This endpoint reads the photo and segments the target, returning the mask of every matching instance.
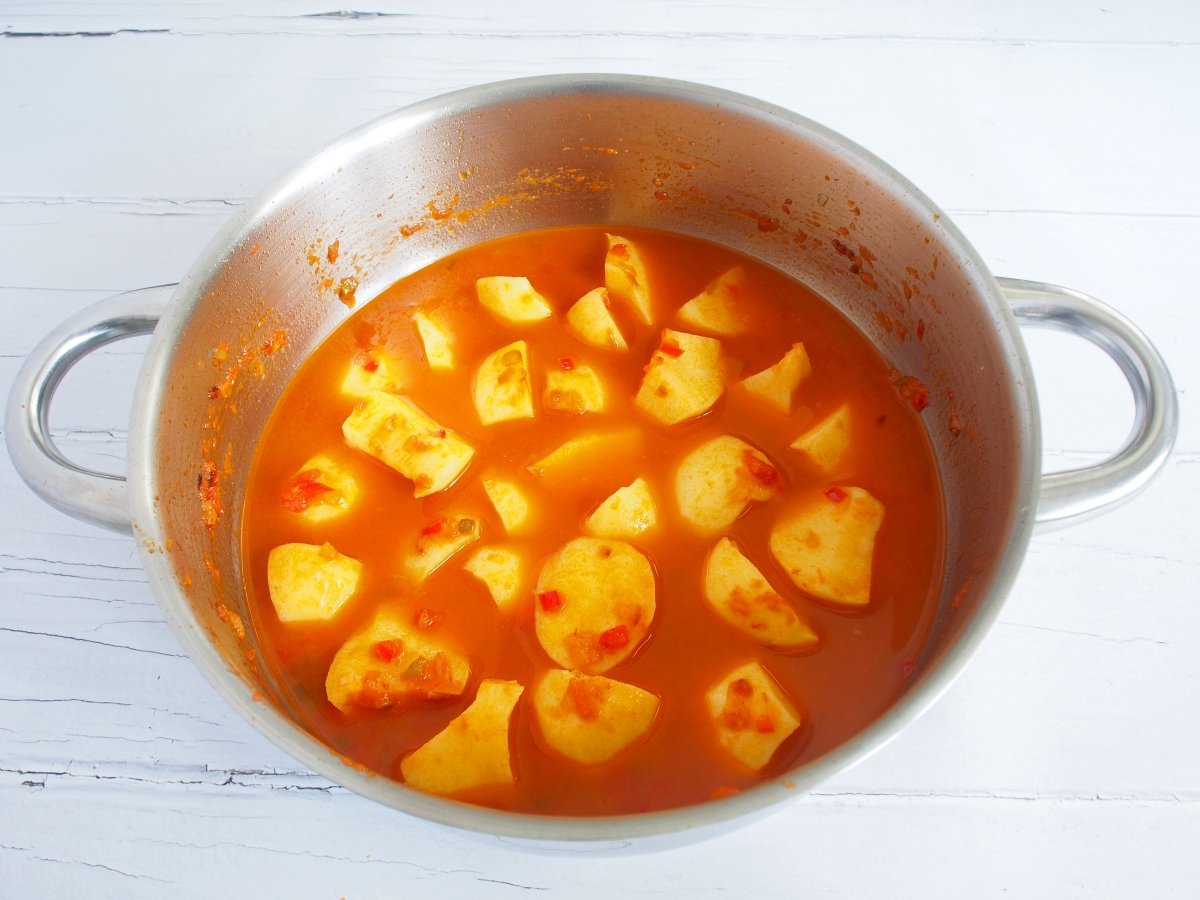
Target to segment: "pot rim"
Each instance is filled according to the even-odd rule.
[[[293,168],[263,190],[213,238],[181,282],[151,341],[135,390],[128,455],[130,505],[141,560],[158,603],[185,651],[220,696],[272,743],[310,769],[364,797],[436,823],[487,834],[538,842],[616,842],[688,832],[693,838],[746,817],[767,812],[872,755],[926,711],[948,689],[988,633],[1018,573],[1032,533],[1040,485],[1041,432],[1033,374],[1014,317],[998,283],[970,242],[934,202],[886,162],[833,130],[790,110],[736,92],[686,81],[634,75],[580,74],[539,76],[482,84],[420,101],[357,127]],[[256,695],[252,687],[229,669],[194,614],[166,553],[154,551],[167,543],[154,503],[159,490],[153,456],[175,340],[203,298],[200,287],[234,247],[293,193],[342,166],[360,147],[421,128],[425,122],[463,110],[560,94],[621,93],[720,106],[735,115],[763,118],[822,141],[864,169],[891,182],[942,231],[945,243],[980,275],[979,282],[1007,328],[1026,402],[1019,413],[1018,505],[992,581],[962,633],[882,714],[854,737],[804,766],[729,797],[656,812],[606,817],[559,817],[501,811],[428,795],[342,761],[336,753]]]

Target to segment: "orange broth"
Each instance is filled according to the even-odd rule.
[[[458,799],[507,810],[560,815],[609,815],[672,808],[746,788],[828,752],[864,728],[897,698],[931,626],[944,548],[942,501],[932,453],[918,413],[896,391],[894,373],[871,344],[822,298],[778,272],[722,247],[669,233],[624,229],[646,261],[658,322],[648,327],[614,302],[612,312],[630,347],[626,354],[586,345],[567,331],[562,318],[572,302],[604,282],[605,231],[591,226],[545,230],[496,240],[454,254],[395,284],[348,319],[300,368],[266,426],[251,471],[243,520],[243,569],[262,660],[274,671],[298,721],[336,751],[385,776],[401,779],[400,763],[470,705],[481,678],[514,679],[526,687],[510,721],[510,745],[515,784],[462,791]],[[651,560],[657,578],[657,608],[648,636],[632,657],[603,674],[659,695],[661,706],[648,736],[607,763],[584,767],[546,748],[530,705],[538,676],[554,665],[533,630],[534,583],[540,562],[582,532],[582,522],[604,497],[641,476],[657,499],[658,525],[631,542]],[[732,526],[717,534],[700,532],[681,518],[672,492],[677,461],[698,443],[724,433],[741,436],[767,454],[790,492],[847,483],[868,489],[886,508],[875,544],[870,605],[862,612],[832,608],[795,588],[766,546],[770,528],[790,496],[752,505]],[[410,617],[421,608],[441,613],[436,635],[468,653],[471,681],[461,697],[342,713],[326,699],[325,679],[332,657],[348,637],[365,628],[382,605]],[[365,348],[378,348],[402,361],[407,383],[399,392],[466,439],[477,451],[466,471],[445,491],[414,500],[413,483],[374,458],[344,445],[341,426],[358,401],[339,390],[347,368]],[[692,332],[675,321],[675,311],[734,263],[745,267],[755,323],[749,334],[721,338],[727,390],[709,413],[678,425],[663,426],[635,407],[632,400],[664,326]],[[701,599],[701,572],[706,555],[721,534],[733,536],[774,587],[821,636],[815,651],[787,654],[768,649],[722,622]],[[751,658],[760,660],[803,716],[803,723],[759,773],[740,765],[720,746],[703,695],[729,671]],[[267,590],[266,559],[272,548],[288,542],[328,543],[364,564],[357,592],[331,622],[281,624]],[[472,377],[483,357],[517,338],[527,340],[536,415],[483,427],[472,403]],[[286,509],[280,498],[306,459],[322,452],[348,465],[360,487],[359,499],[343,516],[313,525]],[[631,424],[644,433],[640,455],[594,460],[552,483],[536,479],[525,468],[574,435]],[[448,512],[470,512],[483,535],[416,587],[407,580],[401,560],[425,524]],[[546,410],[542,403],[543,373],[564,357],[592,366],[604,381],[609,401],[604,412],[579,416]],[[555,309],[553,318],[524,326],[501,322],[479,306],[475,279],[499,274],[526,276]],[[461,568],[474,549],[503,541],[520,551],[526,564],[523,596],[515,611],[501,614],[484,584]],[[788,446],[800,433],[846,401],[855,423],[850,451],[834,483]],[[813,365],[785,416],[737,389],[736,379],[766,369],[802,340]],[[522,485],[538,518],[530,536],[509,540],[481,485],[481,476],[498,472]],[[418,307],[432,314],[453,337],[454,370],[430,372],[411,318]]]

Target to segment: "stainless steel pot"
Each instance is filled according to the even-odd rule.
[[[1160,356],[1133,324],[1093,299],[1066,289],[993,277],[955,226],[917,189],[872,154],[802,116],[738,95],[693,84],[627,76],[554,76],[483,86],[416,104],[352,132],[275,183],[222,231],[180,284],[122,295],[90,307],[56,329],[34,350],[15,383],[5,418],[9,450],[22,477],[49,503],[76,517],[136,534],[153,591],[185,649],[223,696],[262,733],[305,765],[367,797],[423,818],[481,832],[538,840],[605,841],[710,830],[782,802],[879,748],[943,692],[981,641],[1014,579],[1034,525],[1061,525],[1109,508],[1138,492],[1167,459],[1178,423],[1173,386]],[[290,376],[314,347],[348,315],[345,278],[355,277],[362,299],[445,254],[490,238],[534,228],[584,223],[609,223],[667,229],[716,241],[762,259],[815,288],[873,340],[898,371],[917,376],[933,389],[924,415],[944,484],[948,533],[944,587],[934,631],[906,692],[868,728],[825,756],[751,791],[706,804],[653,814],[600,819],[562,819],[509,814],[438,799],[351,766],[289,719],[270,674],[257,666],[239,570],[238,543],[243,484],[257,436]],[[1121,367],[1135,395],[1136,421],[1126,445],[1105,462],[1085,469],[1041,477],[1039,408],[1017,323],[1063,328],[1104,348]],[[133,403],[127,480],[84,470],[63,458],[48,435],[48,408],[60,379],[77,360],[108,340],[154,331]],[[209,396],[224,376],[231,396]]]

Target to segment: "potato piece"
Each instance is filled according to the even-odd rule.
[[[482,424],[487,425],[514,419],[533,418],[534,412],[528,365],[526,342],[516,341],[496,351],[483,360],[476,374],[474,386],[474,402]]]
[[[496,511],[507,534],[512,534],[520,529],[527,520],[529,513],[529,503],[523,491],[514,483],[503,479],[485,478],[482,483],[488,497]]]
[[[526,468],[531,474],[549,480],[570,476],[574,477],[582,467],[603,461],[611,466],[621,461],[635,459],[640,455],[642,444],[642,433],[636,429],[628,429],[620,431],[586,434],[570,439],[546,456]]]
[[[424,745],[402,760],[400,767],[403,778],[411,787],[434,794],[447,795],[470,788],[514,784],[511,764],[509,730],[512,713],[524,689],[519,682],[485,678],[480,685],[475,699],[470,706]]]
[[[492,276],[478,279],[476,283],[477,298],[482,305],[500,318],[512,323],[525,323],[538,321],[551,317],[553,312],[549,302],[533,288],[527,277]]]
[[[628,349],[628,345],[615,322],[609,309],[609,297],[606,288],[600,287],[594,289],[583,296],[569,309],[566,317],[568,330],[583,342],[605,349],[624,351]]]
[[[605,286],[611,299],[628,305],[641,322],[648,325],[654,322],[649,286],[645,266],[638,249],[633,243],[620,236],[608,234],[608,249],[604,263]]]
[[[603,412],[605,405],[605,393],[603,384],[594,370],[590,366],[573,364],[572,369],[552,368],[546,372],[546,385],[543,395],[543,405],[547,410],[581,415],[590,412]]]
[[[393,392],[401,389],[405,382],[400,364],[391,356],[378,349],[360,350],[350,362],[341,386],[342,393],[353,397],[362,398],[375,391]]]
[[[619,541],[583,537],[572,540],[545,561],[537,579],[534,608],[536,634],[543,649],[558,665],[590,674],[602,673],[628,658],[646,635],[655,612],[655,575],[647,558],[629,544]]]
[[[655,721],[660,703],[659,697],[638,687],[604,677],[554,669],[546,672],[534,692],[533,704],[540,731],[547,745],[563,755],[584,765],[594,765],[606,762],[647,735]]]
[[[382,709],[404,702],[417,701],[462,695],[470,675],[470,664],[464,654],[426,635],[394,612],[381,610],[368,627],[349,638],[336,653],[328,671],[325,684],[327,699],[343,713],[355,708]]]
[[[849,405],[844,403],[838,409],[797,438],[790,446],[807,456],[816,467],[827,473],[833,470],[841,461],[849,447],[850,437],[850,416]]]
[[[284,488],[281,500],[283,507],[311,523],[317,523],[345,514],[358,497],[359,487],[348,467],[323,454],[312,457],[302,464]]]
[[[817,494],[812,500],[785,513],[774,526],[769,541],[772,554],[800,589],[837,606],[862,607],[869,603],[875,538],[884,518],[884,506],[863,488],[835,486]]]
[[[584,530],[595,537],[632,538],[637,537],[657,524],[657,510],[647,482],[640,477],[629,485],[620,488],[603,501],[600,505],[585,521]]]
[[[706,694],[706,701],[721,744],[737,761],[757,772],[766,766],[779,747],[802,724],[800,714],[764,667],[756,661],[751,661],[732,671]]]
[[[692,524],[707,530],[719,530],[729,526],[741,516],[752,502],[771,500],[781,491],[782,481],[779,471],[762,452],[738,438],[730,435],[722,435],[698,446],[682,460],[676,475],[676,497],[681,515]]]
[[[273,548],[268,555],[267,568],[268,591],[281,622],[306,622],[330,620],[355,593],[361,574],[362,563],[340,553],[330,544],[315,545],[302,543],[288,543]]]
[[[740,266],[734,266],[709,284],[703,291],[680,308],[677,315],[680,322],[695,329],[713,334],[731,336],[745,333],[751,325],[743,297],[746,271]]]
[[[414,482],[414,497],[420,498],[444,489],[454,482],[466,468],[474,454],[474,449],[454,432],[444,428],[409,401],[386,393],[376,391],[368,394],[342,425],[344,439],[349,446],[374,456]]]
[[[780,594],[774,590],[763,574],[742,552],[736,543],[727,536],[719,540],[707,556],[703,578],[703,594],[707,603],[719,617],[747,636],[769,647],[786,652],[812,648],[819,642],[817,635]]]
[[[481,537],[481,528],[477,517],[453,514],[426,523],[421,529],[405,559],[405,569],[418,582],[425,580],[456,553]]]
[[[493,546],[481,548],[474,553],[463,566],[464,570],[473,575],[485,584],[498,608],[505,612],[513,610],[520,596],[520,588],[523,578],[523,561],[520,555],[510,548]]]
[[[774,409],[785,414],[790,413],[794,391],[811,373],[811,364],[803,344],[797,342],[776,364],[756,374],[743,379],[741,383],[751,394]]]
[[[446,332],[421,311],[413,314],[413,321],[417,329],[423,348],[427,363],[431,369],[453,369],[453,354],[449,338]]]
[[[724,393],[720,364],[721,344],[715,339],[664,329],[659,347],[652,355],[635,398],[636,405],[663,424],[670,425],[696,417],[708,411]]]

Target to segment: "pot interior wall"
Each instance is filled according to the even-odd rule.
[[[292,373],[316,344],[352,312],[336,293],[344,278],[356,277],[358,304],[430,261],[482,240],[534,228],[597,222],[667,229],[719,242],[761,259],[815,288],[874,341],[896,370],[928,384],[932,402],[923,414],[940,467],[946,499],[948,538],[940,617],[924,666],[951,647],[983,607],[996,602],[992,586],[1027,512],[1019,504],[1033,495],[1017,436],[1033,435],[1021,352],[993,282],[954,230],[884,166],[817,126],[751,101],[676,86],[670,96],[631,83],[485,89],[420,106],[365,127],[284,178],[227,228],[182,286],[162,331],[178,334],[173,347],[160,353],[153,395],[160,407],[153,432],[147,496],[155,497],[156,524],[141,523],[165,545],[186,606],[172,614],[177,627],[192,615],[227,665],[263,700],[283,706],[268,674],[255,664],[255,642],[240,585],[238,546],[243,485],[260,429]]]

